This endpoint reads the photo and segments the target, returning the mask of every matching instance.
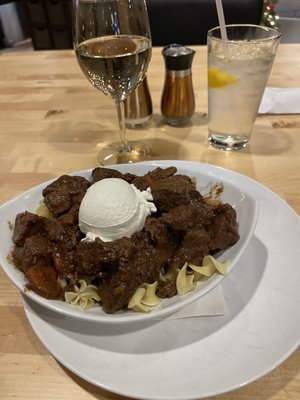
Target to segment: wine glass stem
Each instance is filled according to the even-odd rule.
[[[128,143],[126,135],[126,130],[125,111],[125,107],[124,102],[116,101],[115,100],[118,118],[119,127],[121,146],[118,152],[131,152],[132,150]]]

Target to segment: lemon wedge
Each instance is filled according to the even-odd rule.
[[[208,88],[219,88],[227,86],[227,85],[237,83],[239,80],[236,76],[229,74],[218,69],[214,67],[209,67],[208,70]]]

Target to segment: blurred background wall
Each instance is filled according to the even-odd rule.
[[[0,0],[0,50],[36,49],[35,50],[72,48],[71,25],[71,0]],[[184,34],[183,44],[204,44],[208,23],[217,24],[214,0],[147,0],[151,27],[153,31],[154,45],[164,45],[164,39],[169,43],[178,41],[177,37],[180,33],[180,39]],[[245,18],[249,18],[255,7],[261,12],[262,4],[270,6],[269,17],[273,15],[279,16],[278,27],[283,33],[282,42],[300,42],[300,0],[223,0],[224,8],[231,23],[238,22],[246,23]],[[193,23],[188,23],[186,27],[181,34],[173,20],[179,17],[183,22],[184,18],[183,9],[186,20],[192,19]],[[188,29],[198,37],[193,42],[188,43]],[[208,21],[207,15],[214,19],[214,21]],[[170,34],[170,30],[174,30],[175,25],[175,33]],[[172,40],[172,36],[177,34],[176,39]],[[237,20],[240,15],[241,22]]]
[[[0,4],[0,41],[1,47],[11,48],[21,46],[24,41],[29,38],[29,34],[27,25],[27,21],[26,17],[22,3],[18,2],[3,2],[3,0]]]

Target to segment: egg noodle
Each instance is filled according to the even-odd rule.
[[[74,285],[74,291],[66,291],[64,295],[65,295],[65,301],[70,304],[79,304],[80,308],[84,310],[91,308],[95,302],[100,302],[101,300],[96,286],[89,284],[83,279],[80,279],[77,285]]]

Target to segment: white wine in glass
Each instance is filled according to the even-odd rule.
[[[104,94],[112,97],[115,102],[118,116],[120,135],[120,142],[118,146],[110,145],[100,150],[98,157],[99,162],[104,165],[109,164],[143,161],[148,158],[149,148],[137,142],[131,143],[127,142],[125,120],[124,101],[144,78],[151,56],[151,37],[147,11],[145,0],[73,0],[73,42],[78,62],[84,74],[93,85]]]

